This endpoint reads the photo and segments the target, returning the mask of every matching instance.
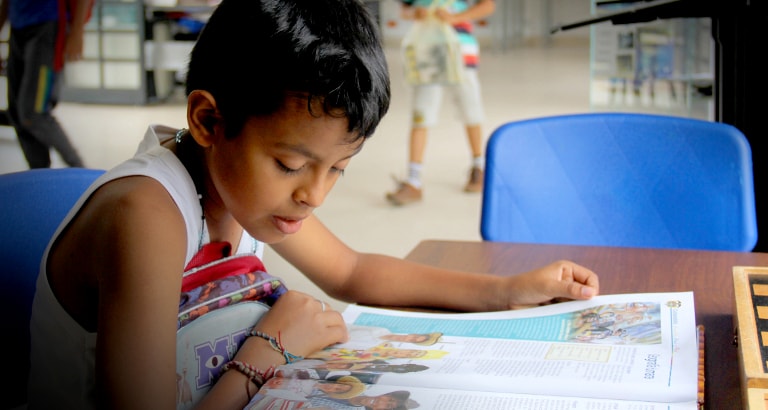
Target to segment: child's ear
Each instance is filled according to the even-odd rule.
[[[208,91],[196,90],[191,92],[188,97],[187,118],[190,133],[200,146],[207,147],[214,143],[218,135],[216,129],[221,126],[220,122],[221,118],[218,111],[214,97]]]

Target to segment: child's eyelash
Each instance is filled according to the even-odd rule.
[[[300,170],[298,169],[293,169],[288,167],[278,160],[276,162],[278,166],[284,173],[289,174],[293,174],[298,172]]]
[[[285,173],[289,175],[294,174],[300,171],[301,169],[302,168],[296,169],[290,168],[288,167],[280,161],[276,159],[276,163],[280,170]],[[334,167],[332,169],[333,172],[340,174],[340,176],[344,176],[346,170]]]

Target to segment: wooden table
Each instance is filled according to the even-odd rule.
[[[694,292],[697,323],[705,326],[706,335],[705,384],[705,405],[707,409],[742,409],[737,349],[734,343],[734,300],[732,266],[768,266],[768,253],[754,253],[576,246],[425,240],[411,251],[406,259],[442,267],[474,272],[487,272],[499,275],[509,275],[527,271],[560,259],[568,259],[591,269],[599,275],[602,294],[688,291]]]

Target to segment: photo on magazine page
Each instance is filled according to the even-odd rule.
[[[374,385],[368,385],[350,376],[342,376],[334,382],[326,380],[312,380],[276,377],[269,380],[247,405],[246,410],[334,409],[345,410],[421,409],[426,410],[477,410],[500,409],[531,410],[595,410],[599,409],[624,410],[696,410],[699,406],[695,403],[654,403],[650,402],[586,398],[582,397],[539,396],[509,393],[483,392]]]

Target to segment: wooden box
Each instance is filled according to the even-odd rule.
[[[740,373],[744,407],[753,410],[768,410],[768,267],[754,267],[734,266],[733,275],[735,298],[734,333],[738,347]]]

